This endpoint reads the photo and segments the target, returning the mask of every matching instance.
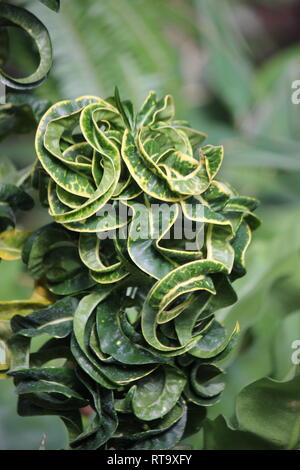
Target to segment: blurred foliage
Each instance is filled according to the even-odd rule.
[[[15,392],[15,387],[11,380],[0,380],[0,449],[21,450],[27,450],[29,449],[38,450],[45,435],[47,449],[57,449],[65,447],[66,441],[66,433],[62,422],[57,417],[43,417],[25,418],[17,415],[17,396]],[[28,298],[31,294],[33,286],[33,281],[27,274],[23,272],[23,267],[21,261],[17,260],[12,262],[2,261],[0,269],[1,275],[4,281],[0,285],[0,299],[5,300]]]
[[[17,402],[17,397],[14,391],[15,388],[11,380],[2,380],[0,387],[0,402],[1,400],[0,415],[1,424],[0,429],[0,450],[39,450],[44,439],[47,450],[63,449],[66,445],[66,434],[63,423],[57,417],[38,417],[26,418],[18,416],[16,412]]]
[[[201,433],[186,441],[196,448],[231,448],[233,440],[238,448],[272,448],[274,440],[280,441],[280,447],[291,448],[290,430],[298,427],[299,408],[294,408],[283,416],[285,420],[278,422],[278,409],[286,409],[287,403],[296,403],[297,371],[291,362],[292,342],[300,337],[300,294],[299,288],[300,222],[299,218],[300,168],[299,148],[300,107],[291,103],[292,82],[300,78],[300,35],[288,26],[297,1],[264,0],[248,1],[228,0],[90,0],[62,0],[59,16],[36,1],[25,2],[49,28],[54,48],[54,66],[47,81],[34,92],[39,97],[52,100],[75,97],[85,93],[110,96],[115,84],[136,103],[140,103],[146,90],[153,88],[160,94],[167,92],[174,94],[179,106],[179,115],[190,120],[193,126],[209,134],[208,142],[225,144],[224,178],[228,178],[241,191],[262,200],[260,212],[264,225],[256,235],[248,257],[249,273],[247,279],[237,281],[240,303],[219,313],[219,318],[231,326],[237,319],[241,325],[241,335],[238,346],[232,354],[227,375],[227,385],[222,402],[210,412],[204,441]],[[0,448],[15,448],[33,426],[40,428],[26,448],[36,448],[43,432],[48,436],[47,448],[62,446],[54,442],[60,429],[56,421],[37,418],[24,424],[24,418],[14,418],[15,431],[3,437],[9,421],[0,419]],[[9,156],[21,167],[28,163],[33,152],[32,138],[3,140],[0,156]],[[4,279],[4,298],[22,297],[18,282],[19,262],[12,262],[12,272],[8,271],[7,263],[1,263],[0,271]],[[36,61],[35,51],[28,52],[27,43],[19,42],[15,47],[16,68],[22,71]],[[15,402],[9,406],[11,390],[1,383],[1,398],[0,417],[5,412],[11,421],[15,415]],[[249,391],[273,407],[257,411],[249,398]],[[253,413],[252,418],[241,416],[240,409],[243,398]],[[260,425],[265,433],[254,436],[253,417],[261,417]],[[290,380],[286,385],[262,379],[265,375],[277,380]],[[280,398],[280,403],[273,401],[274,394]],[[278,26],[278,14],[282,19]]]

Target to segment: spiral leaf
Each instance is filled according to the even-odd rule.
[[[235,345],[239,326],[228,332],[215,318],[215,312],[234,303],[237,298],[231,283],[245,273],[245,255],[259,220],[253,213],[257,206],[255,199],[239,196],[234,189],[217,178],[224,156],[223,146],[202,145],[206,135],[189,127],[188,123],[175,120],[174,100],[168,95],[160,100],[151,92],[138,112],[134,113],[131,102],[122,101],[117,89],[114,97],[106,99],[90,96],[57,103],[49,108],[40,121],[36,136],[37,165],[34,173],[35,186],[47,184],[48,191],[39,191],[55,222],[31,234],[24,245],[22,257],[33,277],[52,293],[53,305],[16,315],[11,322],[13,332],[11,354],[19,360],[8,373],[14,376],[20,398],[19,410],[23,415],[47,413],[60,415],[68,427],[71,449],[167,449],[176,446],[184,436],[200,428],[194,417],[199,417],[200,427],[207,407],[212,406],[220,400],[224,387],[222,363]],[[52,338],[28,358],[30,338],[46,333]],[[78,408],[88,403],[95,412],[85,427],[78,418]],[[47,361],[60,358],[62,366],[52,369],[47,368]],[[44,174],[42,179],[35,178],[38,169]]]
[[[40,61],[36,70],[29,76],[22,78],[16,78],[5,72],[3,68],[0,69],[0,81],[9,87],[21,90],[26,90],[40,85],[47,76],[49,72],[52,62],[52,48],[49,34],[46,28],[33,14],[22,8],[5,3],[1,3],[0,20],[0,26],[14,26],[20,28],[30,35],[34,42],[38,50],[40,57]]]

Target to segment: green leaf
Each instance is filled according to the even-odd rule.
[[[170,428],[182,418],[184,410],[181,404],[177,403],[171,411],[166,414],[163,418],[154,420],[150,422],[144,423],[132,416],[129,424],[128,420],[128,416],[120,417],[118,429],[114,436],[114,440],[117,439],[127,439],[131,441],[140,441],[144,439],[148,439],[153,436],[157,436],[163,433]]]
[[[184,391],[187,401],[199,406],[212,406],[219,402],[222,393],[225,387],[225,383],[222,379],[223,371],[213,364],[203,364],[199,363],[192,366],[189,379]]]
[[[161,358],[138,343],[128,336],[127,332],[124,327],[124,321],[126,321],[123,314],[121,312],[120,300],[112,297],[101,303],[97,308],[97,327],[101,350],[123,364],[147,364],[163,362],[163,358]]]
[[[38,50],[40,57],[40,61],[37,70],[26,78],[16,78],[11,76],[3,70],[3,68],[0,69],[0,78],[1,82],[10,87],[22,90],[30,89],[39,85],[44,81],[48,74],[52,63],[52,48],[50,38],[46,28],[33,14],[22,8],[8,4],[2,2],[0,17],[0,22],[2,26],[12,25],[20,28],[27,32],[34,42]]]
[[[25,394],[40,393],[52,393],[60,395],[67,399],[74,399],[78,401],[77,406],[84,406],[86,402],[76,389],[76,384],[78,386],[78,382],[76,382],[75,374],[71,369],[51,368],[27,369],[24,368],[16,371],[12,371],[8,374],[15,378],[17,382],[16,392],[21,395]],[[67,402],[63,401],[61,404],[62,409],[67,408]],[[74,407],[72,402],[72,407]]]
[[[60,0],[40,0],[41,2],[51,9],[57,12],[59,11],[60,7]]]
[[[130,449],[135,450],[162,450],[171,449],[177,445],[180,441],[183,435],[186,423],[186,409],[184,406],[184,410],[182,418],[179,421],[166,431],[160,434],[149,439],[143,440],[133,445]]]
[[[12,184],[8,184],[0,183],[0,201],[8,204],[14,209],[28,210],[32,209],[34,203],[32,198],[25,191],[18,187]]]
[[[183,374],[177,370],[167,366],[164,366],[148,377],[139,382],[133,397],[132,404],[134,414],[138,418],[145,421],[150,421],[161,417],[165,415],[174,407],[180,396],[185,385],[186,380]]]
[[[47,109],[48,109],[51,103],[47,100],[41,100],[31,95],[23,93],[14,94],[10,93],[6,93],[6,103],[0,106],[0,138],[1,140],[7,137],[11,134],[26,134],[36,129],[39,120]]]
[[[118,110],[122,116],[125,123],[129,130],[130,129],[132,128],[132,124],[130,123],[129,118],[127,114],[126,110],[122,104],[119,92],[118,87],[115,87],[115,94],[114,96],[116,104]]]
[[[223,391],[225,386],[224,382],[216,381],[215,378],[221,375],[222,371],[215,366],[210,364],[204,365],[199,364],[192,369],[191,376],[191,384],[195,392],[200,395],[206,398],[213,397],[219,395]]]
[[[245,430],[254,434],[280,449],[297,449],[300,439],[300,420],[299,391],[300,377],[296,377],[288,382],[277,382],[273,380],[265,378],[251,384],[241,391],[238,397],[236,408],[237,416],[241,429]]]
[[[47,334],[56,338],[63,338],[69,335],[72,331],[73,316],[77,306],[77,301],[75,298],[67,297],[56,302],[55,304],[41,310],[37,310],[25,317],[17,315],[12,319],[11,324],[13,331],[19,335],[29,337],[33,337],[42,334]]]
[[[208,260],[201,260],[188,263],[172,271],[160,281],[155,284],[149,293],[144,306],[142,317],[142,323],[143,333],[146,340],[153,347],[162,351],[180,351],[184,347],[172,347],[164,345],[158,338],[156,329],[159,321],[159,317],[167,306],[180,295],[197,290],[203,290],[214,294],[214,287],[210,278],[205,276],[214,273],[224,272],[225,268],[221,263]],[[175,311],[166,311],[168,316],[168,320],[180,315],[180,309],[175,309]],[[192,343],[189,348],[193,347]]]
[[[105,444],[110,437],[112,437],[118,425],[118,418],[114,408],[113,395],[111,391],[100,388],[98,384],[93,383],[87,375],[81,372],[78,375],[80,380],[86,387],[92,396],[93,398],[93,406],[96,412],[96,415],[85,431],[81,434],[73,441],[71,443],[71,447],[82,450],[92,450],[100,448],[104,444]]]
[[[131,209],[133,214],[131,221],[127,247],[131,259],[143,271],[157,279],[161,279],[163,277],[176,267],[176,263],[159,252],[158,247],[159,242],[167,231],[174,223],[178,215],[178,208],[176,204],[174,211],[172,207],[166,213],[162,212],[162,222],[159,227],[155,227],[153,221],[154,215],[150,208],[145,209],[145,206],[141,206],[137,203],[128,201],[127,204]],[[143,223],[143,227],[151,233],[155,230],[159,233],[156,234],[157,240],[156,245],[154,245],[153,240],[149,235],[144,234],[141,225],[141,220]],[[145,210],[146,209],[147,221],[144,220]],[[174,249],[167,253],[169,255]]]
[[[190,352],[193,356],[203,359],[208,359],[214,357],[223,352],[233,338],[238,334],[239,330],[238,323],[232,333],[228,335],[225,328],[215,320],[204,332],[203,337],[199,339],[196,345]]]

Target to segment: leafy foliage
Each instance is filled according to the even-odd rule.
[[[238,328],[229,333],[214,317],[214,311],[237,301],[231,282],[245,274],[245,253],[259,221],[252,212],[258,204],[254,199],[240,196],[228,184],[216,179],[223,159],[223,147],[201,146],[206,134],[193,130],[186,122],[174,120],[174,100],[168,95],[159,101],[152,91],[138,112],[134,114],[132,103],[121,100],[117,89],[115,96],[106,100],[89,96],[57,103],[49,108],[40,121],[36,135],[36,147],[39,163],[34,169],[33,182],[38,171],[45,176],[35,184],[39,187],[48,180],[48,193],[42,198],[55,222],[31,234],[23,246],[23,259],[33,277],[52,293],[55,304],[37,311],[32,302],[27,307],[32,313],[13,316],[11,323],[13,334],[8,341],[12,361],[8,374],[14,377],[19,397],[20,415],[58,414],[68,427],[72,448],[95,449],[106,447],[138,449],[147,448],[156,449],[173,447],[180,441],[189,422],[188,410],[196,406],[201,408],[217,403],[225,386],[221,378],[223,371],[218,364],[232,349]],[[193,235],[195,245],[192,250],[186,249],[184,237],[177,237],[174,228],[181,213],[183,220],[199,224]],[[129,221],[99,210],[108,202],[131,208]],[[90,403],[95,414],[88,426],[83,429],[78,409]],[[30,338],[46,333],[51,337],[36,353],[30,355]],[[164,210],[156,228],[153,208],[156,201],[164,203]],[[48,368],[47,362],[64,358],[60,367]],[[129,235],[126,240],[121,233],[127,226]],[[115,236],[111,241],[106,235],[114,229]],[[141,206],[144,210],[142,222],[138,215]],[[199,241],[199,233],[204,237],[203,247]],[[149,231],[141,230],[145,224]]]
[[[217,318],[224,321],[231,332],[236,321],[240,321],[242,334],[231,343],[230,359],[224,358],[228,376],[216,375],[224,363],[221,355],[217,364],[208,364],[208,370],[217,380],[213,386],[220,390],[226,385],[221,401],[209,408],[188,403],[185,437],[194,434],[204,425],[205,448],[297,448],[297,407],[289,408],[290,402],[297,403],[297,398],[282,391],[297,383],[293,377],[297,368],[290,361],[291,343],[299,337],[299,236],[298,209],[299,191],[299,107],[290,103],[290,84],[299,75],[298,44],[277,52],[276,41],[260,23],[258,4],[276,2],[234,2],[213,0],[177,1],[132,1],[88,2],[73,0],[71,7],[64,1],[60,16],[48,15],[44,22],[49,26],[56,51],[56,64],[52,76],[36,93],[56,101],[62,97],[68,98],[89,92],[104,95],[111,93],[112,83],[120,83],[124,91],[138,102],[148,88],[175,93],[179,115],[188,109],[193,125],[208,130],[212,142],[225,144],[226,154],[222,174],[248,194],[255,195],[263,200],[262,214],[265,222],[248,259],[248,276],[236,282],[240,302],[217,312]],[[79,300],[100,285],[97,281],[89,287],[82,283],[89,278],[88,269],[95,279],[100,263],[88,260],[89,245],[95,252],[115,253],[113,245],[102,241],[96,247],[94,234],[80,234],[81,245],[77,233],[56,224],[37,237],[39,248],[32,256],[30,266],[37,267],[36,280],[40,269],[43,280],[52,291],[51,303],[64,292],[73,291],[72,297]],[[253,414],[242,420],[231,422],[235,398],[239,391],[252,382],[256,383],[245,390]],[[40,299],[40,303],[1,303],[1,314],[8,318],[18,311],[26,315],[50,303]],[[44,189],[48,179],[47,174],[38,164],[35,168],[33,185],[40,188],[40,199],[47,205],[48,197]],[[30,111],[28,120],[20,107],[20,115],[10,133],[26,131],[26,122],[33,130],[35,123]],[[128,399],[118,404],[119,432],[126,431],[129,426],[120,410],[124,410],[132,398],[129,393]],[[133,423],[132,435],[138,429],[139,445],[149,446],[158,439],[142,437],[138,421]],[[46,9],[35,0],[29,5],[41,19]],[[168,437],[168,421],[162,420],[158,437],[162,447],[163,432]],[[20,44],[19,55],[30,63],[32,54]],[[265,375],[288,382],[277,385],[270,381],[256,382]],[[71,272],[83,274],[80,282],[70,287]],[[23,155],[23,142],[14,144],[14,158]],[[50,238],[54,227],[62,245],[61,251]],[[197,448],[202,447],[200,434],[187,440]],[[107,336],[115,334],[119,324],[115,320],[113,329],[108,321]],[[5,341],[10,334],[7,325],[0,332]],[[265,402],[276,403],[276,409],[265,409]],[[138,239],[131,247],[131,256],[140,245]],[[27,326],[30,337],[36,329],[30,322]],[[135,307],[126,315],[134,319],[137,311]],[[124,111],[124,125],[128,128],[128,112]],[[13,154],[5,142],[1,151]],[[277,417],[284,420],[285,428],[278,426]],[[133,264],[130,254],[121,261]],[[123,114],[117,99],[113,105]],[[100,264],[116,264],[105,258]],[[19,246],[12,252],[20,257]],[[251,420],[260,424],[254,430]],[[13,185],[19,177],[8,179]],[[62,360],[55,360],[55,366],[62,364]],[[47,240],[51,240],[47,257]],[[183,371],[190,365],[181,363]],[[65,323],[68,332],[70,324],[68,319]],[[210,420],[204,419],[207,409]],[[214,418],[220,413],[226,418]],[[43,269],[43,260],[49,269]],[[5,116],[0,125],[8,121]],[[5,276],[7,267],[3,262]],[[182,334],[185,339],[190,332]]]
[[[25,134],[35,130],[38,122],[44,113],[51,104],[48,100],[39,100],[30,95],[21,93],[17,94],[7,93],[6,98],[6,103],[0,107],[0,140],[1,140],[7,137],[11,134]]]

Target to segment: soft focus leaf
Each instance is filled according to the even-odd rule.
[[[250,385],[243,390],[238,397],[237,404],[237,417],[241,428],[255,434],[281,449],[296,449],[300,439],[299,394],[299,388],[300,378],[297,377],[288,382],[276,382],[269,379],[263,379]]]
[[[12,260],[21,258],[21,251],[24,244],[31,232],[25,231],[16,231],[12,230],[10,231],[2,232],[0,235],[0,258],[7,260]]]
[[[41,2],[51,9],[57,12],[58,10],[59,12],[60,4],[60,0],[40,0]]]

